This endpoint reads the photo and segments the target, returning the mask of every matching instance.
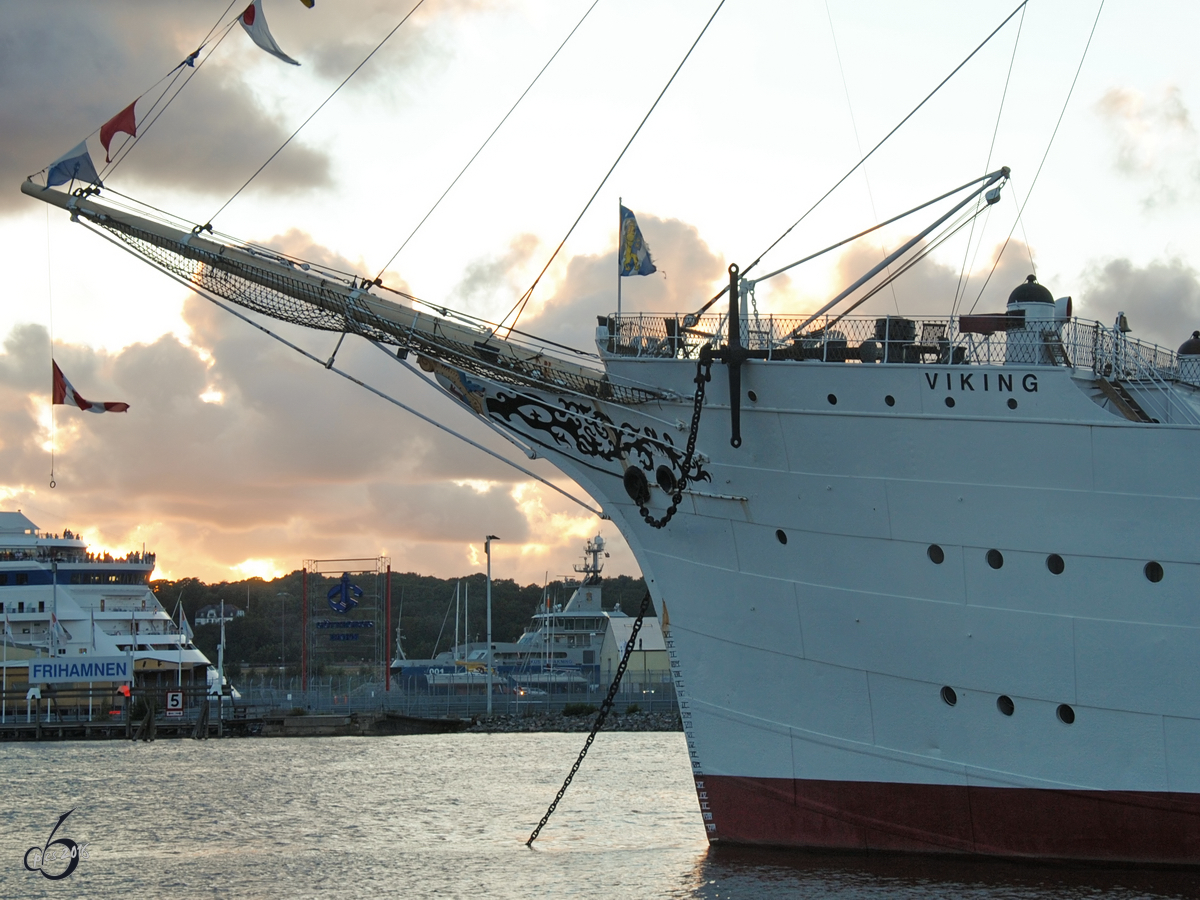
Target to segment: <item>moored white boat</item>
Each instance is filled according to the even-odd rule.
[[[44,532],[20,512],[0,512],[0,609],[7,636],[4,657],[5,679],[10,690],[29,681],[30,662],[50,660],[79,665],[94,659],[131,658],[136,687],[146,688],[183,686],[193,688],[207,684],[210,661],[192,642],[189,634],[163,608],[148,584],[155,567],[155,554],[133,551],[120,558],[89,552],[86,542],[68,530],[61,534]],[[86,685],[87,677],[76,683]]]

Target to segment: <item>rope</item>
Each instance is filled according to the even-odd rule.
[[[531,847],[554,812],[580,767],[598,732],[602,727],[610,711],[644,619],[649,609],[651,598],[648,590],[631,630],[630,636],[613,681],[597,715],[591,731],[575,762],[556,796],[526,842],[526,846]]]
[[[594,0],[582,17],[562,42],[554,53],[481,145],[397,250],[383,266],[376,277],[381,278],[385,271],[395,260],[453,188],[530,91],[600,1]]]
[[[291,349],[431,425],[508,465],[576,503],[600,518],[606,518],[605,514],[539,475],[513,461],[457,432],[429,416],[422,413],[296,345],[206,292],[201,288],[167,269],[160,269],[174,280],[220,308],[263,332]],[[136,256],[135,251],[98,228],[87,223],[90,230],[117,246]]]
[[[1044,166],[1076,85],[1097,27],[1105,0],[1100,0],[1096,15],[1078,66],[1059,116],[1029,190],[1018,212],[1017,218],[1000,250],[985,282],[971,308],[972,313],[978,304],[1006,249],[1018,224],[1022,221],[1023,212],[1033,193],[1038,177]]]
[[[990,171],[995,145],[1015,62],[1025,14],[1024,9],[1019,21],[1013,49],[999,106],[991,142],[984,169],[985,172]],[[951,308],[951,319],[956,315],[958,306],[965,293],[970,277],[967,261],[974,238],[975,224],[973,220],[964,251],[964,255],[954,299]],[[976,245],[975,254],[971,258],[972,268],[982,242],[982,232],[980,242]]]
[[[766,254],[776,246],[859,168],[910,119],[983,48],[1014,16],[1026,6],[1029,0],[1022,0],[1022,2],[915,107],[864,156],[823,195],[792,225],[770,245],[742,272],[743,276],[756,266]],[[726,287],[710,304],[724,294]]]
[[[217,211],[209,220],[208,224],[229,206],[233,201],[283,150],[299,133],[334,97],[345,85],[375,54],[423,4],[425,0],[418,1],[400,21],[358,65],[346,77],[333,91],[300,125],[283,143]]]
[[[717,6],[656,99],[649,109],[620,153],[558,245],[543,268],[529,288],[501,320],[501,326],[506,321],[509,315],[514,315],[512,328],[514,328],[536,287],[583,217],[661,100],[723,6],[726,0],[719,0]]]
[[[145,115],[154,115],[148,121],[144,121],[139,134],[131,140],[127,139],[121,144],[111,164],[101,173],[102,177],[108,177],[124,160],[140,140],[146,136],[158,119],[178,97],[229,34],[238,19],[234,18],[226,27],[224,32],[207,55],[194,66],[187,66],[182,62],[158,83],[174,74],[173,79],[154,102]],[[186,79],[156,113],[155,108],[185,73],[185,69],[190,70],[186,72]],[[201,50],[210,38],[206,37],[205,42],[201,44]]]
[[[862,152],[860,138],[852,105],[851,97],[837,40],[836,33],[828,0],[826,0],[825,7],[833,44],[849,113],[856,144],[856,150],[861,156]],[[877,223],[879,219],[867,171],[864,167],[863,174],[873,217]],[[898,300],[893,284],[891,290],[897,316],[901,315]]]
[[[54,361],[53,315],[52,294],[52,277],[49,205],[46,204],[46,236],[47,280],[49,323],[48,329],[49,335],[49,350],[53,368]],[[55,473],[56,445],[56,426],[52,387],[52,401],[50,406],[51,420],[51,465],[49,485],[51,489],[56,488]]]

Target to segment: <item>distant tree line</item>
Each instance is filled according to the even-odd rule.
[[[196,627],[197,612],[222,600],[246,613],[226,624],[226,666],[279,666],[282,658],[289,673],[298,673],[301,658],[303,581],[300,570],[270,581],[258,578],[209,585],[194,578],[155,581],[150,585],[164,609],[177,618],[177,605],[181,605],[195,631],[195,644],[216,664],[220,630],[216,625]],[[428,658],[452,646],[454,638],[454,591],[460,580],[470,599],[470,623],[460,620],[460,640],[486,641],[486,576],[478,572],[455,580],[394,571],[391,576],[392,606],[392,642],[387,656],[394,659],[397,624],[406,656],[411,659]],[[533,584],[522,587],[510,579],[492,579],[493,640],[516,641],[543,599],[544,586]],[[618,603],[627,614],[635,615],[645,594],[644,579],[619,576],[603,579],[602,606],[610,610]],[[309,575],[309,620],[331,618],[325,594],[339,577]],[[322,656],[325,661],[350,663],[362,660],[367,647],[352,644]],[[575,585],[558,581],[545,588],[553,603],[567,603]]]

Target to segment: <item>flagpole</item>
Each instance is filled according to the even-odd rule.
[[[90,624],[91,652],[95,655],[95,636],[94,607],[90,611]],[[93,703],[94,683],[89,682],[89,723],[93,717]]]
[[[617,253],[618,271],[617,317],[619,318],[621,314],[622,302],[621,292],[622,284],[622,278],[621,274],[622,266],[622,242],[623,238],[622,229],[621,215],[620,211],[623,204],[623,199],[619,197],[619,205],[618,218],[619,222],[618,233],[618,249]]]
[[[52,621],[50,646],[52,659],[57,657],[57,559],[52,559],[52,579],[53,583],[52,592]]]

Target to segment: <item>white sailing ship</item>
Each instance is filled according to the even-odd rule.
[[[756,315],[749,301],[755,284],[730,265],[727,305],[716,313],[601,315],[595,355],[575,352],[417,301],[373,281],[284,256],[83,188],[68,194],[30,181],[23,188],[219,304],[369,341],[432,372],[447,393],[526,450],[549,460],[596,500],[629,544],[662,616],[704,823],[713,842],[1200,863],[1200,541],[1200,340],[1188,340],[1178,354],[1136,339],[1124,314],[1113,325],[1074,318],[1071,301],[1031,281],[1014,287],[1006,308],[982,316],[854,316],[845,305],[893,262],[903,265],[940,220],[813,315]],[[1001,169],[963,187],[976,212],[995,200],[1009,173]]]

